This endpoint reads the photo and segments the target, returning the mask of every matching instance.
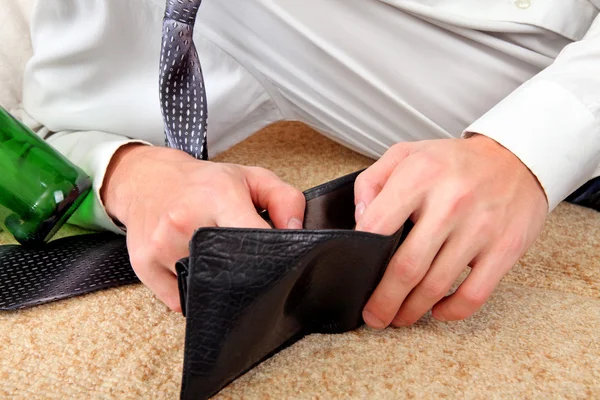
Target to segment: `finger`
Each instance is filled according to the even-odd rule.
[[[461,320],[469,317],[475,313],[488,299],[493,292],[495,288],[504,276],[518,260],[520,256],[520,252],[509,252],[497,251],[485,253],[480,260],[475,260],[472,265],[472,269],[469,275],[466,279],[453,294],[443,299],[434,306],[432,310],[433,317],[441,321],[452,321]]]
[[[419,283],[428,271],[436,255],[447,238],[454,225],[451,223],[440,224],[440,214],[435,212],[427,212],[417,223],[391,260],[379,284],[366,305],[363,314],[363,318],[368,325],[376,329],[382,329],[390,324],[408,295]]]
[[[174,312],[181,312],[181,308],[178,284],[176,275],[168,269],[161,265],[152,263],[146,264],[149,259],[139,262],[139,260],[132,259],[131,262],[137,275],[141,282],[151,290],[156,296],[162,302]]]
[[[483,244],[484,239],[475,237],[471,235],[456,233],[449,238],[435,258],[431,267],[419,284],[412,290],[400,308],[391,325],[398,327],[411,325],[417,321],[438,302],[446,295],[462,272],[478,253]]]
[[[359,175],[356,180],[354,188],[356,211],[355,220],[357,221],[363,213],[366,208],[381,191],[394,170],[410,153],[412,147],[410,143],[400,143],[392,147],[378,160]]]
[[[161,249],[154,249],[153,244],[148,241],[141,242],[135,239],[143,237],[134,231],[129,231],[127,237],[127,246],[129,253],[130,262],[137,276],[143,284],[149,288],[159,299],[173,311],[180,312],[181,310],[178,285],[174,268],[176,262],[173,262],[172,269],[159,261],[158,256]]]
[[[178,284],[176,275],[167,269],[161,268],[157,266],[157,267],[151,269],[152,271],[148,277],[146,277],[147,281],[140,279],[157,297],[161,301],[174,312],[181,312],[181,308]]]
[[[210,219],[196,213],[187,212],[188,209],[184,207],[178,207],[163,214],[159,220],[156,227],[149,239],[148,249],[154,256],[156,261],[167,268],[174,274],[176,274],[175,266],[177,261],[185,257],[189,256],[189,244],[192,236],[195,229],[202,227],[216,226]]]
[[[213,215],[215,226],[221,227],[240,228],[272,229],[268,223],[258,214],[250,196],[242,187],[240,190],[231,192],[227,201],[220,202],[219,207]]]
[[[384,187],[366,208],[364,212],[357,221],[356,230],[358,230],[386,235],[390,235],[396,232],[415,211],[422,206],[425,186],[419,184],[419,176],[418,171],[414,171],[413,163],[407,161],[401,164],[393,171]]]
[[[250,189],[253,203],[267,210],[276,228],[281,229],[302,229],[306,201],[302,192],[281,180],[277,175],[272,172],[262,168],[254,167],[249,167],[244,169],[247,184]]]

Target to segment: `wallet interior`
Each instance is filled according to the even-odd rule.
[[[351,174],[308,190],[304,192],[306,204],[303,226],[304,230],[328,230],[332,229],[347,230],[353,230],[355,225],[354,184],[356,177],[363,171],[358,171]],[[265,211],[260,214],[273,228],[272,222],[267,211]]]

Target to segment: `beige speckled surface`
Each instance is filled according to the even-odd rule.
[[[358,398],[451,397],[478,398],[541,397],[600,398],[600,213],[563,203],[550,217],[541,238],[502,283],[490,301],[471,320],[442,324],[427,317],[411,328],[391,329],[378,333],[365,328],[344,335],[314,335],[306,338],[251,371],[220,393],[219,398]],[[178,397],[183,351],[184,321],[181,316],[168,312],[143,286],[138,285],[103,292],[19,312],[0,313],[0,398],[123,398],[173,399]],[[303,189],[367,166],[371,161],[340,147],[299,124],[284,124],[271,127],[219,157],[223,161],[263,166],[275,170],[282,178]],[[7,242],[7,235],[0,233],[0,242]]]

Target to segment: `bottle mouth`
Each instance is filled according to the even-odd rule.
[[[91,190],[92,183],[89,177],[83,177],[77,181],[75,186],[65,197],[62,193],[58,194],[54,194],[57,205],[55,213],[49,218],[43,221],[37,228],[33,235],[25,224],[19,223],[22,221],[16,221],[12,224],[10,220],[10,214],[6,219],[5,224],[8,231],[12,233],[15,238],[21,245],[29,247],[36,247],[42,245],[53,237],[60,228],[64,225],[85,199],[87,194]]]

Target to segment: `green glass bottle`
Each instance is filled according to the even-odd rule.
[[[84,172],[1,107],[0,108],[0,224],[13,235],[18,242],[24,245],[34,246],[47,242],[68,219],[81,203],[91,188],[91,180]]]

